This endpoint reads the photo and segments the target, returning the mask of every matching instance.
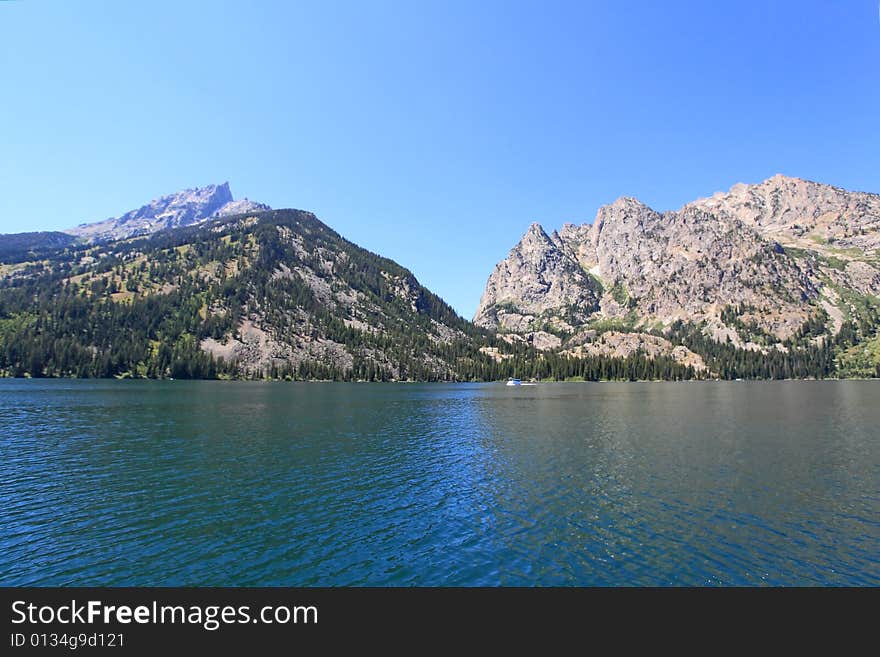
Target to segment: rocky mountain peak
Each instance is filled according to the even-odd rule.
[[[532,222],[529,226],[520,243],[526,242],[535,243],[543,243],[552,244],[552,241],[540,223],[536,222]]]
[[[623,196],[618,198],[612,203],[600,207],[597,213],[596,221],[609,218],[616,218],[654,212],[651,208],[636,198]]]
[[[474,320],[480,326],[502,325],[516,331],[523,331],[541,324],[540,316],[548,304],[564,304],[577,317],[585,317],[595,309],[598,298],[588,275],[566,249],[560,236],[554,231],[552,239],[539,223],[532,223],[517,245],[512,248],[507,258],[498,264],[489,279]]]
[[[612,210],[634,210],[649,209],[648,206],[638,199],[634,197],[626,196],[622,196],[617,198],[614,202],[603,207]]]
[[[268,210],[269,206],[244,199],[235,202],[228,181],[221,184],[213,184],[198,188],[191,188],[157,198],[142,206],[120,216],[93,223],[85,223],[64,232],[89,241],[106,241],[144,235],[166,229],[195,224],[214,217]]]

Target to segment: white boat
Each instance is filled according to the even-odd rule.
[[[509,378],[507,381],[506,385],[509,386],[518,386],[522,385],[521,379]]]

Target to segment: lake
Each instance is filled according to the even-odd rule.
[[[880,585],[880,382],[856,381],[543,384],[518,388],[495,384],[387,384],[38,380],[0,380],[0,585],[456,585]]]

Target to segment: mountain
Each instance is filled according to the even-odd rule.
[[[622,198],[599,210],[593,224],[567,225],[549,234],[535,223],[491,274],[474,319],[476,324],[498,332],[506,340],[579,356],[590,354],[624,354],[635,343],[650,335],[666,341],[660,352],[671,356],[675,347],[705,340],[744,351],[788,353],[845,342],[847,349],[837,348],[834,357],[841,368],[871,374],[880,361],[877,327],[880,317],[880,195],[853,192],[813,182],[777,175],[758,185],[735,185],[730,191],[692,202],[675,211],[657,212],[634,198]],[[693,357],[678,350],[680,362],[693,361]],[[688,341],[679,335],[682,324],[688,327]]]
[[[242,214],[126,240],[72,245],[36,262],[0,266],[0,373],[31,376],[264,377],[388,380],[451,380],[510,376],[515,350],[457,315],[444,301],[421,285],[408,269],[350,243],[307,211],[284,210]]]
[[[87,235],[108,237],[89,241],[58,233],[6,236],[13,251],[0,256],[0,376],[25,376],[332,379],[337,380],[496,380],[510,377],[563,380],[647,379],[880,377],[880,270],[878,197],[778,175],[759,185],[741,185],[670,212],[658,212],[629,197],[600,208],[593,224],[568,225],[549,233],[535,223],[491,274],[474,323],[466,321],[399,264],[350,243],[310,213],[299,210],[266,210],[230,199],[227,185],[164,197]],[[39,247],[16,251],[24,242]]]
[[[533,339],[545,335],[535,318],[543,316],[548,309],[560,309],[559,319],[569,326],[585,323],[599,308],[601,285],[566,248],[558,234],[548,235],[539,224],[533,223],[520,241],[511,251],[508,257],[497,265],[488,282],[474,323],[490,328],[496,328],[516,334],[530,331]]]
[[[75,242],[76,238],[63,232],[51,231],[43,231],[41,232],[30,232],[10,234],[0,234],[0,262],[20,261],[36,257],[42,254],[50,253]]]
[[[152,233],[162,230],[195,224],[211,218],[268,210],[270,206],[245,199],[234,201],[228,182],[220,185],[209,185],[202,188],[188,189],[158,198],[139,208],[128,212],[116,218],[110,218],[96,223],[85,223],[64,232],[87,241],[105,241],[128,238]]]

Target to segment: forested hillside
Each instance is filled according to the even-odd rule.
[[[41,254],[6,258],[0,266],[0,374],[10,377],[279,378],[297,380],[373,380],[474,381],[520,378],[593,380],[610,379],[780,378],[836,376],[846,353],[873,348],[866,340],[871,324],[845,323],[833,341],[815,341],[826,322],[815,320],[790,337],[785,350],[760,351],[710,339],[701,324],[677,322],[667,329],[645,329],[639,344],[622,352],[617,324],[595,325],[588,351],[539,349],[528,340],[513,340],[463,319],[437,295],[422,287],[408,269],[348,242],[307,211],[279,210],[224,218],[135,238],[96,244],[65,244]],[[876,377],[878,370],[863,365],[856,374]],[[876,309],[866,308],[860,316],[876,317]],[[607,353],[596,349],[607,342]]]

